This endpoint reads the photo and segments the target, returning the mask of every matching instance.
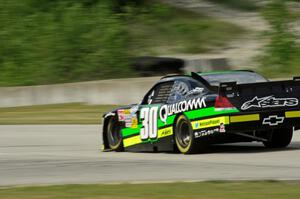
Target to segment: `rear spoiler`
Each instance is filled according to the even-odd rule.
[[[197,73],[193,72],[192,71],[191,76],[192,78],[200,82],[201,83],[210,90],[218,92],[218,87],[216,86],[212,86],[209,82],[199,75]]]
[[[300,76],[296,77],[293,77],[293,80],[296,81],[300,81]]]
[[[234,97],[236,92],[238,95],[238,90],[239,90],[237,86],[237,82],[223,82],[225,83],[220,83],[220,85],[218,89],[219,96],[221,96]]]
[[[255,90],[257,87],[264,86],[272,87],[277,86],[281,87],[282,89],[286,91],[286,93],[292,92],[292,86],[299,85],[300,77],[294,77],[293,80],[289,80],[264,82],[255,83],[243,84],[237,84],[237,82],[226,82],[220,83],[219,87],[218,88],[218,92],[220,96],[225,96],[230,98],[232,97],[239,96],[240,91],[244,88],[252,88]]]
[[[245,88],[251,88],[255,89],[256,86],[280,86],[283,88],[285,88],[286,92],[289,92],[288,87],[289,86],[299,85],[300,77],[300,76],[294,77],[293,76],[293,80],[273,81],[255,83],[241,84],[237,84],[237,82],[224,82],[219,84],[219,86],[214,86],[212,85],[206,80],[195,72],[191,73],[192,78],[200,82],[206,87],[210,90],[219,93],[220,96],[225,96],[230,97],[239,96],[240,89]]]

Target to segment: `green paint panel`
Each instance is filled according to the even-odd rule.
[[[137,128],[123,128],[122,131],[122,135],[123,137],[127,137],[133,135],[139,134],[140,130],[142,126],[141,124],[137,126],[139,127]]]
[[[172,125],[174,122],[176,115],[171,115],[173,116],[169,116],[167,119],[167,123],[166,124],[159,119],[158,120],[158,128],[160,128],[168,125]]]
[[[191,111],[185,112],[185,115],[191,120],[199,118],[207,117],[212,116],[226,114],[233,113],[237,113],[240,111],[237,109],[228,110],[216,111],[214,107],[208,107],[210,108],[205,108]]]
[[[214,107],[210,107],[208,108],[204,108],[196,110],[190,111],[184,113],[190,120],[206,117],[219,115],[226,114],[234,113],[238,113],[239,111],[238,109],[224,110],[220,111],[216,111]],[[122,136],[125,137],[126,137],[139,134],[141,127],[142,129],[142,124],[140,124],[139,123],[138,128],[126,128],[122,129]],[[159,115],[158,118],[158,128],[161,128],[165,126],[172,125],[174,122],[176,115],[172,115],[167,118],[167,122],[166,124],[159,119]],[[139,122],[140,123],[141,123],[140,119]]]

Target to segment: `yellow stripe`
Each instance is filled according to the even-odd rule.
[[[171,127],[173,126],[162,129],[158,130],[158,138],[161,138],[169,136],[173,134],[173,127]]]
[[[289,111],[285,113],[286,118],[291,118],[300,117],[300,111]]]
[[[128,147],[134,145],[142,143],[142,141],[140,137],[140,135],[138,135],[128,138],[124,139],[123,143],[124,145],[124,147]],[[172,127],[168,127],[158,130],[158,138],[161,138],[169,136],[173,134],[173,127],[171,126]]]
[[[194,130],[199,129],[208,128],[218,126],[220,126],[222,122],[224,125],[229,124],[229,117],[227,116],[223,116],[225,117],[219,117],[208,119],[196,121],[192,122],[192,127]]]
[[[134,136],[123,140],[124,147],[127,147],[141,143],[142,141],[140,137],[140,135],[136,135],[138,136]]]
[[[259,114],[253,114],[251,115],[247,115],[235,116],[231,116],[230,118],[230,122],[233,123],[242,122],[255,121],[259,121],[260,119],[260,118]]]

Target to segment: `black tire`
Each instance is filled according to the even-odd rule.
[[[108,144],[110,148],[111,149],[118,152],[123,151],[124,151],[123,142],[121,131],[121,125],[118,121],[116,117],[111,117],[108,122],[107,129],[107,138]]]
[[[268,148],[283,148],[287,147],[290,143],[292,139],[293,135],[293,128],[280,128],[282,129],[278,129],[272,130],[271,135],[271,137],[269,141],[267,142],[263,142],[264,146]]]
[[[198,151],[197,142],[196,144],[195,139],[193,133],[192,127],[190,122],[184,115],[180,115],[177,120],[175,126],[175,139],[176,145],[179,151],[180,152],[184,154],[190,154],[197,153]]]

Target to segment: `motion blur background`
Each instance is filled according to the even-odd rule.
[[[300,2],[295,0],[138,0],[2,0],[0,4],[0,93],[1,97],[0,106],[5,107],[69,103],[108,104],[121,104],[137,102],[145,92],[158,78],[147,80],[144,76],[159,76],[169,73],[186,73],[192,71],[199,71],[237,69],[253,69],[270,78],[286,78],[299,75],[300,47],[299,41],[300,23]],[[143,77],[129,82],[124,79],[88,84],[62,84],[95,80],[127,78],[136,78]],[[3,115],[8,111],[1,108],[2,122],[7,117]],[[132,89],[126,95],[121,92],[132,86]],[[57,87],[53,86],[37,87],[39,85],[48,85],[61,84]],[[145,82],[149,82],[139,87],[133,87]],[[123,99],[130,99],[116,101],[121,95]],[[123,85],[119,91],[113,90]],[[88,96],[93,98],[85,100]]]
[[[188,60],[229,59],[216,65],[228,65],[234,68],[251,68],[257,70],[270,77],[286,77],[297,73],[300,50],[299,46],[300,16],[300,1],[278,0],[263,1],[259,0],[132,0],[28,0],[24,1],[16,0],[5,0],[0,2],[0,86],[15,86],[48,84],[140,76],[146,74],[136,69],[137,57],[152,56],[179,58],[184,60],[186,65],[190,65]],[[205,64],[199,60],[191,64],[199,67]]]

